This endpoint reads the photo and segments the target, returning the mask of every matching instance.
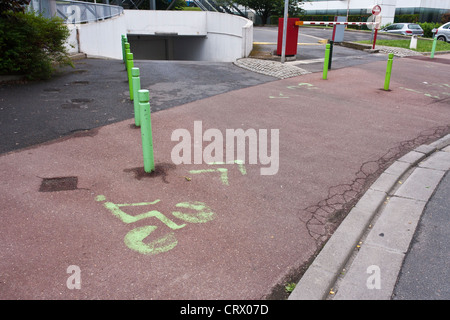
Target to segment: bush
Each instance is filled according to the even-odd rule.
[[[394,23],[417,23],[419,20],[419,14],[401,14],[399,15],[395,15],[394,19]]]
[[[419,23],[424,32],[424,37],[431,38],[433,37],[433,35],[432,31],[435,27],[436,29],[441,26],[441,24],[440,23],[436,23],[426,22],[424,23]]]
[[[26,76],[27,79],[46,79],[50,78],[55,66],[60,65],[72,65],[64,44],[69,35],[69,31],[67,27],[60,18],[55,17],[49,19],[42,16],[31,13],[18,12],[14,13],[10,11],[6,13],[4,11],[0,19],[0,74],[17,74]]]

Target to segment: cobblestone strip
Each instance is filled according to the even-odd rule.
[[[375,47],[381,51],[379,52],[386,53],[394,53],[394,55],[400,57],[415,56],[419,56],[423,55],[419,52],[414,51],[409,49],[404,48],[394,47],[384,46],[378,45]]]
[[[310,73],[309,71],[290,65],[284,64],[280,62],[267,60],[247,58],[238,59],[234,64],[240,67],[248,70],[266,75],[275,77],[280,79],[284,79],[288,78],[302,75]]]

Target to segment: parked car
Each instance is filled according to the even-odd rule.
[[[450,42],[450,22],[447,23],[441,26],[437,29],[433,29],[432,32],[436,34],[437,39],[443,41]]]
[[[381,31],[389,33],[407,35],[411,35],[423,36],[424,34],[423,30],[420,26],[420,25],[412,23],[395,23],[388,26],[381,30]]]

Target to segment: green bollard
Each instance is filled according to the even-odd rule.
[[[386,74],[385,79],[384,90],[388,91],[389,90],[391,74],[392,70],[393,60],[394,55],[395,54],[391,53],[389,55],[387,66]]]
[[[323,80],[327,80],[328,69],[328,65],[330,56],[330,49],[331,45],[329,44],[326,45],[325,56],[323,70]]]
[[[140,69],[135,67],[131,69],[132,77],[132,79],[133,97],[138,97],[138,92],[141,88],[140,87]],[[140,126],[140,115],[139,98],[134,98],[134,108],[135,122],[135,126],[138,127]]]
[[[434,58],[437,42],[437,38],[435,33],[434,38],[434,40],[433,41],[431,53],[430,58],[432,59]]]
[[[330,45],[329,59],[328,66],[328,70],[330,70],[332,65],[333,49],[334,45],[334,41],[331,40],[329,41]]]
[[[141,133],[143,150],[144,172],[149,173],[155,170],[153,147],[152,131],[151,122],[151,113],[149,101],[149,90],[138,90],[138,97],[140,109]]]
[[[127,53],[127,57],[126,55],[127,61],[126,61],[128,80],[129,84],[129,88],[130,100],[133,100],[134,96],[133,96],[132,77],[131,71],[134,66],[133,58],[133,54],[131,53]]]
[[[127,40],[126,35],[122,35],[121,42],[122,40],[122,49],[123,61],[125,64],[126,60],[125,44],[126,42],[127,44]]]
[[[124,59],[126,60],[124,60],[126,68],[127,68],[126,62],[127,58],[126,58],[128,53],[131,53],[130,46],[131,45],[127,42],[125,42],[125,55]]]

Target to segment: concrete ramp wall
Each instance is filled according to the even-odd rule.
[[[223,13],[211,12],[166,11],[126,10],[122,15],[102,21],[76,25],[78,36],[79,51],[85,53],[89,56],[96,56],[117,59],[122,59],[121,42],[121,34],[127,34],[135,43],[136,55],[143,59],[155,57],[155,55],[145,55],[146,51],[161,50],[149,44],[166,43],[165,49],[167,53],[165,59],[206,61],[231,62],[249,55],[252,49],[253,39],[253,21],[237,16]],[[133,44],[131,43],[133,53]],[[72,32],[76,32],[75,28]]]

